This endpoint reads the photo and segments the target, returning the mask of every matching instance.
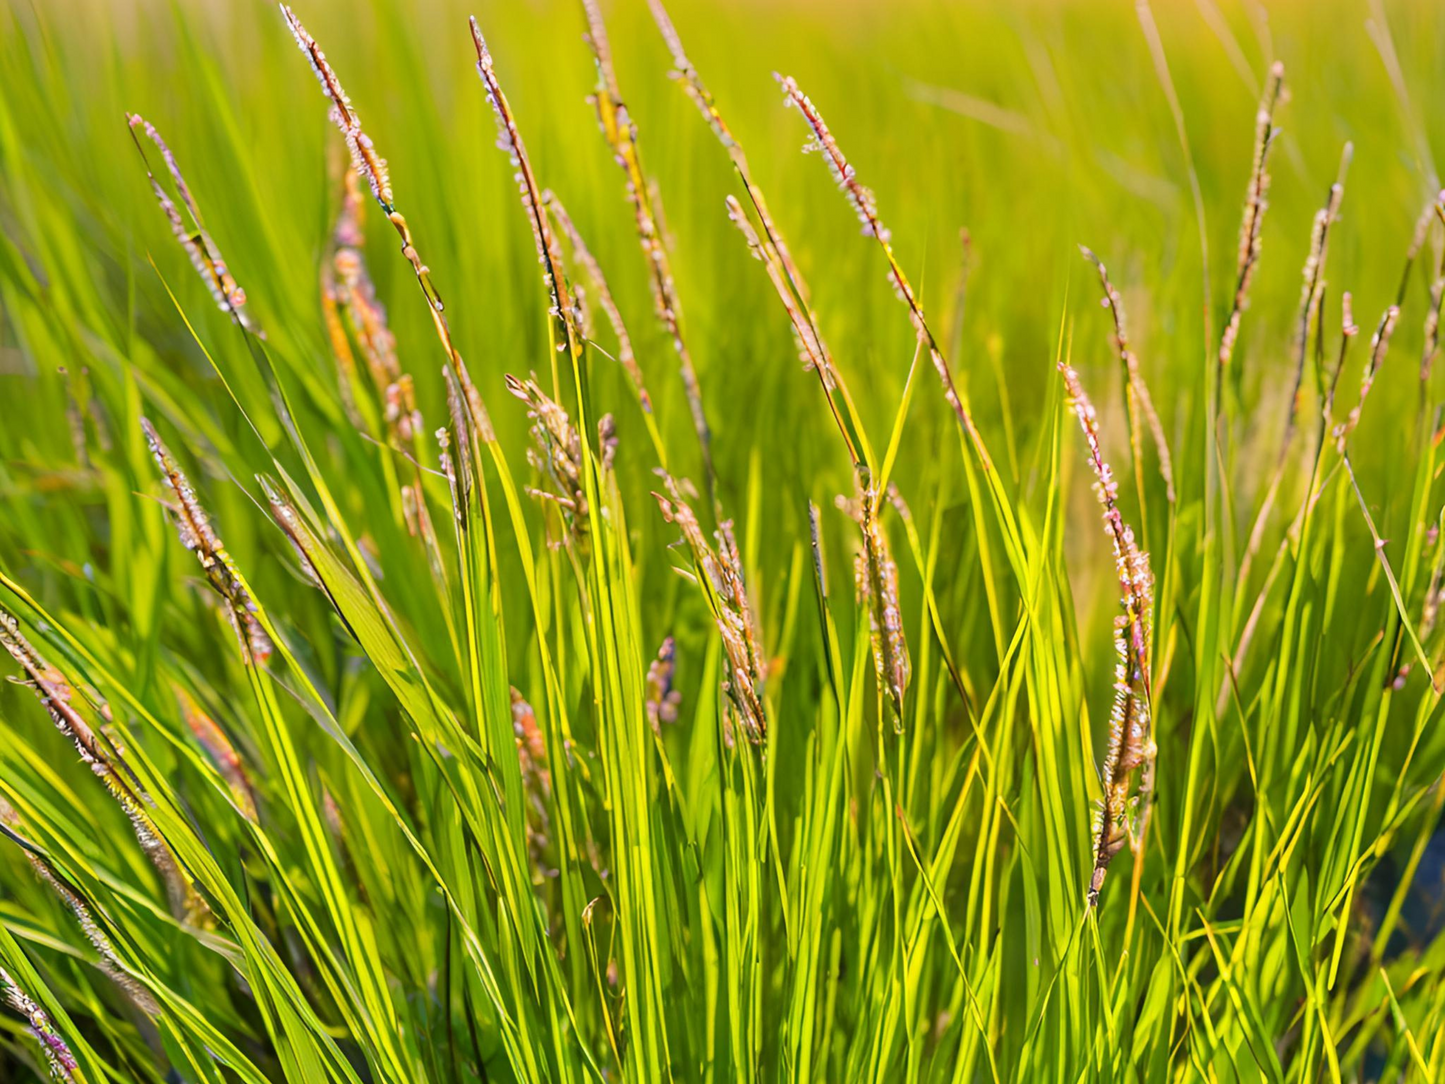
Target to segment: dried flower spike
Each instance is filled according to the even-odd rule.
[[[185,548],[195,553],[211,585],[222,598],[246,660],[256,665],[264,664],[273,652],[273,646],[256,613],[256,605],[197,498],[194,490],[148,419],[142,418],[141,423],[150,451],[172,494],[173,502],[168,505],[180,539]]]
[[[1095,906],[1111,859],[1131,838],[1136,848],[1143,842],[1143,834],[1135,829],[1137,810],[1151,799],[1147,791],[1156,749],[1152,736],[1150,674],[1152,643],[1153,578],[1147,554],[1138,548],[1132,529],[1125,524],[1117,506],[1118,487],[1112,471],[1103,456],[1096,412],[1073,369],[1065,362],[1058,363],[1073,410],[1084,433],[1106,531],[1113,550],[1123,612],[1115,619],[1116,677],[1109,743],[1101,774],[1104,798],[1095,820],[1094,863],[1087,896],[1090,907]],[[1134,794],[1134,777],[1143,767],[1145,784]]]
[[[724,686],[732,708],[749,740],[758,745],[766,737],[767,721],[761,693],[767,669],[758,638],[751,602],[747,591],[731,521],[722,521],[715,532],[716,549],[708,543],[701,527],[677,480],[660,471],[667,494],[654,493],[665,520],[678,526],[693,555],[694,565],[723,644],[727,668]],[[731,724],[724,719],[725,734]]]
[[[1176,498],[1171,457],[1162,425],[1141,372],[1137,356],[1132,350],[1128,338],[1122,296],[1113,284],[1102,261],[1088,247],[1080,246],[1083,256],[1096,268],[1104,294],[1102,305],[1110,310],[1113,322],[1112,342],[1125,371],[1132,419],[1133,407],[1136,401],[1150,431],[1159,461],[1160,472],[1165,481],[1168,500],[1172,504]],[[1133,442],[1136,457],[1139,453],[1136,438]]]
[[[1276,61],[1271,67],[1257,114],[1251,175],[1247,189],[1240,236],[1235,285],[1231,308],[1221,339],[1218,355],[1218,364],[1223,368],[1229,364],[1235,347],[1252,277],[1260,255],[1263,218],[1266,210],[1270,176],[1267,170],[1268,156],[1276,134],[1273,124],[1274,113],[1282,95],[1284,71],[1283,63]]]
[[[63,673],[48,663],[20,632],[15,616],[0,608],[0,643],[26,674],[24,683],[30,686],[49,713],[58,731],[74,744],[81,759],[103,783],[127,817],[140,846],[162,877],[174,912],[192,919],[204,913],[206,906],[183,875],[171,851],[158,834],[146,808],[154,803],[125,763],[124,754],[104,722],[99,733],[85,719],[73,702],[78,698],[74,686]],[[95,709],[102,719],[109,720],[109,706],[102,702]]]
[[[218,249],[205,230],[198,207],[191,194],[173,154],[155,127],[137,114],[127,113],[126,117],[133,140],[142,159],[153,193],[171,225],[174,235],[191,260],[193,266],[219,307],[240,327],[255,332],[254,327],[242,310],[246,302],[246,292],[236,283]],[[141,129],[159,151],[190,219],[189,226],[152,171],[144,147],[136,132]]]
[[[675,662],[675,645],[673,637],[669,635],[662,641],[655,659],[650,663],[646,676],[646,711],[654,732],[660,736],[663,724],[675,722],[682,697],[680,691],[674,688]]]
[[[26,1020],[30,1031],[41,1047],[52,1075],[56,1080],[69,1082],[77,1079],[78,1064],[66,1042],[54,1028],[47,1014],[20,986],[10,973],[0,967],[0,990],[6,1002]]]
[[[882,505],[879,492],[868,477],[867,468],[860,466],[856,478],[856,496],[851,502],[840,497],[838,503],[859,524],[864,545],[855,558],[855,585],[859,600],[868,610],[871,642],[879,688],[886,695],[896,728],[901,730],[903,722],[904,695],[911,677],[911,665],[903,627],[899,597],[898,574],[887,535],[880,521]]]

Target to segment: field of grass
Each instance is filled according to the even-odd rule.
[[[0,661],[0,1079],[209,1084],[515,1081],[1432,1081],[1445,1079],[1445,539],[1439,316],[1445,285],[1445,8],[1430,0],[744,1],[304,0],[295,7],[193,0],[5,0],[0,33]]]

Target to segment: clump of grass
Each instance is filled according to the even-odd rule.
[[[940,23],[895,54],[907,5],[867,25],[881,64],[852,57],[847,12],[829,10],[830,33],[779,39],[860,155],[894,171],[886,217],[808,95],[783,77],[784,107],[742,116],[757,50],[737,39],[816,16],[648,6],[662,45],[608,40],[607,4],[497,8],[494,38],[355,1],[302,14],[353,67],[367,126],[297,13],[174,9],[151,40],[102,9],[72,23],[41,6],[0,15],[0,365],[24,390],[0,431],[0,634],[23,687],[0,702],[0,987],[17,1017],[0,1029],[0,1078],[315,1084],[890,1079],[907,1081],[1435,1079],[1445,1053],[1439,960],[1445,935],[1424,907],[1444,816],[1438,391],[1441,203],[1422,140],[1408,131],[1424,198],[1398,289],[1388,237],[1411,156],[1376,155],[1349,178],[1365,217],[1341,216],[1350,145],[1328,189],[1311,150],[1414,106],[1383,19],[1373,24],[1382,73],[1339,34],[1300,54],[1307,29],[1346,10],[1337,0],[1256,23],[1262,89],[1227,19],[1205,11],[1233,72],[1134,9],[1166,100],[1109,109],[1136,63],[1127,11],[1013,19],[1038,115],[974,136],[899,100],[896,72],[925,64]],[[965,14],[959,80],[987,80],[973,117],[1018,116],[1014,64],[986,33],[987,8]],[[749,159],[796,110],[845,199],[810,208],[787,163]],[[84,170],[78,133],[119,130],[113,89],[162,120],[192,178],[151,124],[125,114],[146,175]],[[1238,251],[1217,297],[1207,252],[1220,178],[1244,172],[1250,102],[1258,101]],[[1122,399],[1116,416],[1075,348],[1101,290]],[[1111,556],[1080,538],[1069,489],[1078,423]],[[1347,79],[1353,94],[1275,125],[1284,89],[1273,32],[1299,89]],[[464,306],[445,308],[372,131],[437,233],[424,246]],[[706,124],[673,126],[640,70],[663,59]],[[879,248],[910,331],[847,239],[858,225]],[[1130,268],[1129,303],[1096,255],[1080,291],[1074,232]],[[321,87],[328,116],[288,113],[305,82],[288,31]],[[1386,312],[1357,365],[1355,299]],[[623,181],[576,139],[595,118]],[[1099,719],[1110,670],[1090,645],[1113,628],[1112,716]],[[1275,260],[1271,231],[1305,240],[1304,263]],[[1157,146],[1154,106],[1173,113],[1180,146]],[[371,199],[391,226],[404,264],[373,235]],[[395,298],[416,279],[433,331]],[[1175,236],[1184,198],[1193,199],[1200,237]],[[417,333],[438,337],[441,365],[419,365]],[[539,260],[540,275],[504,262],[514,243]],[[1419,381],[1387,362],[1420,348]],[[493,424],[483,395],[520,399]],[[913,394],[932,366],[945,400]],[[838,47],[846,79],[811,61]]]

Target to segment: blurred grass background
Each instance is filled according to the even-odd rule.
[[[1123,2],[678,2],[669,7],[690,54],[739,138],[813,291],[813,305],[876,447],[887,443],[916,343],[879,262],[820,163],[797,153],[806,135],[770,75],[792,74],[813,98],[878,202],[902,263],[949,342],[956,372],[1018,505],[1043,524],[1064,478],[1072,478],[1058,550],[1062,682],[1082,699],[1063,724],[1091,758],[1064,771],[1092,778],[1109,708],[1116,585],[1075,431],[1065,429],[1059,474],[1048,457],[1061,396],[1053,359],[1065,349],[1095,398],[1120,477],[1128,476],[1121,380],[1092,273],[1075,248],[1086,243],[1108,263],[1175,454],[1180,483],[1177,612],[1159,615],[1159,643],[1191,656],[1205,551],[1232,573],[1275,463],[1293,374],[1292,336],[1310,227],[1349,140],[1355,153],[1327,277],[1352,293],[1363,340],[1396,293],[1416,220],[1441,183],[1434,158],[1445,151],[1445,7],[1424,0],[1153,4],[1193,155],[1186,160],[1135,5]],[[374,734],[398,713],[292,568],[284,540],[256,507],[253,474],[272,466],[166,294],[169,287],[273,450],[285,441],[264,382],[169,235],[134,155],[123,114],[137,111],[163,131],[281,369],[298,386],[333,387],[334,364],[319,313],[318,274],[337,211],[340,150],[315,81],[271,4],[8,0],[0,19],[0,494],[0,565],[33,596],[90,629],[147,699],[171,672],[194,666],[225,700],[224,643],[184,585],[196,577],[160,521],[133,415],[142,404],[196,454],[207,503],[262,602],[283,613],[380,774],[402,778],[403,741]],[[675,472],[701,480],[671,346],[656,324],[621,180],[585,99],[596,81],[577,4],[534,0],[478,3],[311,0],[296,11],[328,53],[381,154],[515,470],[530,424],[501,381],[550,364],[536,253],[475,72],[465,16],[477,14],[541,180],[563,199],[604,267],[637,344]],[[667,73],[671,62],[641,0],[605,5],[618,71],[665,214],[677,284],[712,426],[723,503],[737,518],[768,644],[788,665],[775,739],[785,817],[809,802],[789,766],[800,762],[829,671],[812,633],[790,637],[789,597],[807,585],[807,500],[823,505],[835,603],[847,607],[850,521],[830,508],[853,480],[768,284],[726,220],[722,199],[737,188],[723,152]],[[1270,1059],[1244,1039],[1269,1033],[1292,1080],[1328,1079],[1321,1055],[1294,1057],[1306,987],[1251,974],[1258,1031],[1203,961],[1209,1007],[1170,1005],[1187,1024],[1102,1061],[1096,995],[1126,1021],[1172,950],[1191,956],[1205,944],[1191,917],[1185,936],[1140,950],[1141,972],[1105,997],[1082,981],[1041,1002],[1036,986],[988,1011],[1003,1070],[1027,1080],[1034,1025],[1062,1038],[1049,1079],[1186,1079],[1206,1062],[1215,1079],[1271,1079]],[[1021,680],[995,648],[953,427],[932,375],[921,369],[894,476],[937,551],[936,591],[955,654],[982,699]],[[618,485],[635,554],[643,642],[675,634],[687,712],[711,695],[703,676],[712,631],[665,551],[676,531],[653,512],[651,454],[623,372],[595,360],[593,395],[620,423]],[[1356,477],[1382,535],[1400,545],[1424,527],[1411,513],[1422,454],[1418,357],[1437,230],[1422,256],[1390,355],[1350,448]],[[1201,782],[1184,778],[1200,693],[1183,661],[1160,716],[1162,834],[1194,803],[1188,906],[1208,897],[1213,843],[1238,837],[1252,812],[1241,731],[1271,725],[1267,714],[1221,720]],[[1326,553],[1336,619],[1308,645],[1305,719],[1349,731],[1361,709],[1346,685],[1377,646],[1394,610],[1363,519],[1352,503],[1336,514]],[[1287,70],[1261,263],[1228,382],[1221,523],[1206,515],[1206,369],[1228,305],[1260,83],[1275,58]],[[373,207],[365,252],[430,431],[446,419],[440,366],[410,272]],[[1432,1068],[1442,1063],[1438,859],[1418,866],[1406,1010]],[[1417,1071],[1368,974],[1331,1003],[1347,1080]],[[1445,755],[1432,700],[1418,753],[1405,726],[1392,729],[1366,787],[1399,783],[1427,815]],[[358,445],[324,435],[339,411],[304,394],[296,407],[350,516],[366,516],[376,464],[352,462]],[[419,558],[388,565],[395,525],[375,535],[388,596],[427,657],[446,641]],[[518,556],[505,544],[497,554],[511,683],[537,682],[538,658]],[[1021,808],[1009,860],[1054,845],[1083,853],[1088,794],[1073,794],[1075,840],[1054,841],[1023,811],[1037,783],[1024,755],[997,795]],[[41,891],[16,853],[5,858],[3,915],[39,954],[55,952]],[[0,759],[12,773],[70,756],[23,689],[3,690],[0,713],[31,744]],[[1078,901],[1065,900],[1029,946],[1009,940],[986,974],[1040,952],[1066,976]],[[933,728],[915,755],[962,756],[971,738],[941,684],[916,722]],[[1266,703],[1284,600],[1272,599],[1240,699]],[[820,1056],[819,1077],[921,1064],[889,1047],[862,1061],[844,1044]],[[82,463],[66,411],[79,386],[104,417]],[[89,1023],[131,1057],[114,1079],[161,1078],[130,1032]],[[1219,1061],[1185,1058],[1199,1014],[1220,1019]],[[1171,842],[1143,882],[1160,912],[1176,890]],[[923,591],[898,539],[909,636],[922,627]],[[1378,853],[1388,902],[1415,836]],[[944,886],[950,908],[966,909],[974,871],[962,860]],[[100,1020],[103,999],[70,975],[71,1005]],[[1296,888],[1314,892],[1322,858],[1301,853]],[[945,983],[953,965],[936,939],[928,969]],[[1365,895],[1359,953],[1383,904]],[[962,228],[971,238],[966,294],[960,290]],[[787,1078],[788,1059],[768,1053],[763,1075]],[[1103,931],[1113,971],[1122,918]],[[20,1054],[0,1053],[0,1071],[24,1077]],[[942,1080],[955,1070],[952,1048],[927,1071]],[[1205,231],[1198,230],[1189,171],[1196,172]],[[935,826],[941,794],[913,813]],[[1003,879],[998,910],[1022,912]],[[1352,398],[1362,342],[1341,385]],[[308,737],[308,756],[329,763],[324,741]],[[124,838],[111,808],[90,815]],[[867,645],[842,614],[843,642]],[[426,976],[399,985],[425,1001]],[[1325,824],[1303,850],[1331,846]],[[879,869],[848,867],[855,887]]]
[[[680,5],[673,17],[782,216],[817,298],[816,309],[878,430],[890,423],[914,344],[880,268],[847,239],[853,220],[823,170],[799,158],[800,126],[781,106],[771,72],[791,73],[813,95],[879,201],[928,310],[951,321],[959,271],[959,229],[968,228],[975,252],[959,367],[991,429],[1003,413],[986,359],[996,352],[1017,403],[1038,402],[1047,389],[1065,297],[1094,289],[1073,246],[1088,243],[1109,265],[1126,298],[1136,348],[1156,383],[1171,435],[1189,429],[1203,333],[1199,241],[1183,155],[1132,5],[903,3]],[[219,425],[238,431],[143,257],[152,254],[189,311],[203,294],[159,230],[120,115],[137,111],[166,132],[229,260],[246,270],[255,309],[281,349],[316,359],[327,352],[315,305],[315,274],[336,201],[325,110],[266,6],[62,3],[10,6],[4,54],[12,160],[31,174],[41,207],[8,200],[12,237],[44,234],[46,212],[74,219],[72,272],[94,290],[106,321],[189,363],[167,367],[204,396]],[[1333,178],[1345,140],[1357,148],[1344,218],[1334,238],[1335,279],[1371,315],[1391,298],[1420,207],[1439,183],[1430,148],[1440,146],[1441,13],[1429,4],[1213,4],[1161,3],[1155,13],[1182,102],[1205,210],[1214,324],[1227,295],[1260,82],[1270,57],[1286,62],[1288,95],[1239,381],[1249,416],[1283,414],[1293,310],[1310,221]],[[439,282],[448,284],[459,349],[497,372],[537,353],[542,326],[528,302],[534,247],[491,146],[491,118],[474,82],[462,5],[320,4],[308,20],[349,84]],[[721,198],[736,186],[714,141],[668,77],[669,59],[642,3],[609,12],[618,66],[675,243],[675,270],[709,396],[721,405],[748,399],[755,410],[715,409],[722,473],[737,493],[753,452],[763,450],[769,521],[799,533],[798,490],[849,488],[842,459],[795,435],[820,431],[827,419],[798,388],[783,320],[742,318],[772,304],[770,289],[726,224]],[[479,10],[541,175],[579,219],[649,354],[666,342],[643,318],[649,304],[616,174],[584,100],[594,81],[575,5],[526,1]],[[425,312],[397,300],[410,275],[373,227],[369,262],[400,339],[411,354],[427,349]],[[1381,470],[1400,455],[1384,408],[1366,417],[1361,469]],[[1077,363],[1093,386],[1113,376],[1106,335],[1090,320],[1079,329]],[[7,350],[5,371],[58,405],[61,385],[50,366]],[[936,396],[925,396],[905,438],[913,449],[931,448],[949,422]],[[683,425],[678,381],[657,376],[663,424]],[[429,418],[442,400],[435,366],[412,365]],[[1403,104],[1376,43],[1387,39],[1411,101]],[[1019,410],[1013,425],[1021,448],[1039,423],[1038,411]],[[1411,384],[1402,365],[1382,377],[1381,400]],[[526,420],[503,410],[497,422],[515,438]],[[1418,348],[1418,322],[1407,321],[1400,345]],[[1245,430],[1267,441],[1274,423]]]

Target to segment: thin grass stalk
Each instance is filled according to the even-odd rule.
[[[1319,434],[1306,496],[1284,536],[1278,544],[1267,575],[1249,611],[1227,670],[1221,679],[1216,701],[1216,714],[1222,714],[1228,702],[1231,682],[1241,673],[1273,587],[1284,564],[1284,559],[1290,548],[1298,543],[1304,523],[1325,491],[1325,482],[1317,482],[1322,460],[1329,445],[1326,439],[1333,425],[1332,410],[1335,388],[1348,356],[1350,346],[1359,333],[1353,319],[1351,293],[1342,294],[1342,322],[1340,342],[1331,382],[1321,396],[1321,413],[1319,421]],[[1318,336],[1316,354],[1323,352],[1323,336]],[[1247,577],[1242,574],[1237,581],[1241,589],[1247,584]],[[1247,550],[1245,557],[1250,560],[1255,555]],[[1249,570],[1242,565],[1242,573]],[[1325,481],[1333,477],[1332,471]]]
[[[1362,375],[1357,402],[1351,409],[1345,420],[1334,428],[1332,436],[1340,453],[1344,453],[1350,436],[1358,425],[1363,407],[1388,352],[1391,340],[1398,322],[1400,311],[1399,306],[1391,305],[1382,316],[1371,339],[1370,352]]]
[[[834,365],[811,306],[810,291],[781,232],[768,209],[764,194],[752,175],[743,149],[728,127],[707,87],[687,56],[679,36],[661,0],[648,0],[649,8],[673,60],[672,77],[680,83],[726,151],[761,228],[760,238],[734,199],[729,197],[729,216],[743,232],[753,253],[763,260],[793,326],[806,367],[818,373],[832,414],[855,465],[861,460],[853,438],[833,398],[835,388],[845,402],[853,429],[861,431],[861,426],[844,378]]]
[[[1249,535],[1236,580],[1241,589],[1246,585],[1282,484],[1302,405],[1304,382],[1312,330],[1317,344],[1323,342],[1323,313],[1329,240],[1333,223],[1337,220],[1344,193],[1344,182],[1353,154],[1353,145],[1347,142],[1342,151],[1339,172],[1313,222],[1308,252],[1302,273],[1303,282],[1295,332],[1295,375],[1287,412],[1285,429],[1272,475]],[[1221,683],[1221,699],[1226,690]],[[1317,381],[1322,384],[1322,377],[1317,373]]]
[[[693,359],[682,329],[682,312],[652,189],[641,164],[637,129],[621,95],[604,23],[596,0],[581,0],[588,28],[586,39],[593,54],[599,77],[592,99],[602,133],[626,179],[626,192],[633,209],[636,231],[648,268],[656,315],[671,340],[679,360],[682,379],[701,453],[704,479],[717,520],[723,518],[716,490],[716,474],[713,461],[711,430],[708,423]]]
[[[763,242],[734,196],[727,199],[728,215],[742,234],[751,253],[763,263],[790,320],[805,368],[816,373],[833,419],[846,446],[854,470],[857,495],[853,502],[842,502],[861,529],[863,544],[855,577],[859,600],[868,608],[878,684],[887,699],[896,729],[903,726],[903,696],[910,679],[911,671],[899,605],[897,570],[879,517],[884,506],[868,464],[861,458],[832,393],[840,380],[810,314],[806,315],[790,286],[776,246]]]
[[[1164,431],[1141,371],[1137,356],[1131,348],[1127,333],[1122,296],[1112,283],[1103,262],[1087,247],[1080,246],[1083,257],[1095,267],[1103,290],[1102,305],[1110,310],[1113,324],[1112,342],[1124,370],[1129,400],[1131,444],[1136,460],[1140,453],[1135,405],[1144,417],[1155,447],[1160,473],[1165,482],[1168,502],[1172,505],[1176,499],[1172,461]]]
[[[427,303],[434,329],[447,357],[447,362],[457,374],[465,391],[465,398],[480,433],[490,441],[492,429],[482,398],[475,388],[466,365],[454,344],[444,312],[444,303],[431,277],[430,271],[418,254],[407,220],[396,207],[385,160],[380,157],[324,54],[289,6],[283,3],[279,8],[299,48],[307,58],[326,98],[331,102],[330,117],[342,134],[357,174],[363,178],[401,241],[402,253],[410,265]]]
[[[842,382],[811,313],[803,308],[793,290],[784,264],[775,243],[761,238],[749,220],[742,206],[732,195],[726,197],[727,216],[739,230],[751,254],[763,264],[787,315],[805,370],[816,374],[829,407],[831,416],[841,436],[855,471],[864,464],[848,426],[839,410],[833,394]]]
[[[799,110],[813,137],[804,150],[820,153],[837,183],[852,206],[867,236],[873,237],[882,248],[889,267],[889,276],[897,294],[907,307],[919,341],[927,351],[942,384],[946,401],[973,445],[983,468],[992,475],[994,468],[986,447],[974,423],[966,397],[959,392],[948,363],[925,317],[922,306],[892,250],[889,231],[879,218],[873,193],[858,180],[855,170],[845,157],[818,110],[793,79],[774,73],[784,93],[786,104]]]
[[[1407,295],[1410,279],[1416,261],[1428,238],[1430,230],[1437,216],[1436,206],[1439,201],[1439,195],[1431,195],[1416,221],[1410,244],[1408,248],[1394,302],[1402,308]]]
[[[1424,327],[1424,340],[1420,371],[1420,381],[1423,386],[1428,382],[1434,361],[1439,356],[1441,345],[1441,322],[1442,306],[1445,302],[1445,245],[1442,245],[1439,265],[1434,279],[1430,286],[1429,299]],[[1445,190],[1433,202],[1433,210],[1437,218],[1445,225]]]
[[[1328,193],[1324,204],[1314,217],[1309,250],[1302,274],[1303,282],[1295,334],[1296,370],[1281,453],[1282,460],[1293,437],[1302,405],[1301,400],[1312,322],[1318,336],[1322,336],[1321,317],[1325,291],[1329,243],[1333,223],[1338,219],[1344,193],[1346,176],[1353,157],[1353,145],[1347,141],[1342,150],[1338,174]]]
[[[606,316],[617,341],[618,359],[632,383],[642,409],[647,414],[652,414],[652,401],[636,358],[631,337],[599,263],[585,242],[580,232],[558,197],[547,189],[541,196],[543,206],[567,238],[572,251],[573,265],[586,274],[590,282],[598,304]],[[584,324],[580,314],[586,311],[581,303],[576,306],[579,313],[577,323]]]

